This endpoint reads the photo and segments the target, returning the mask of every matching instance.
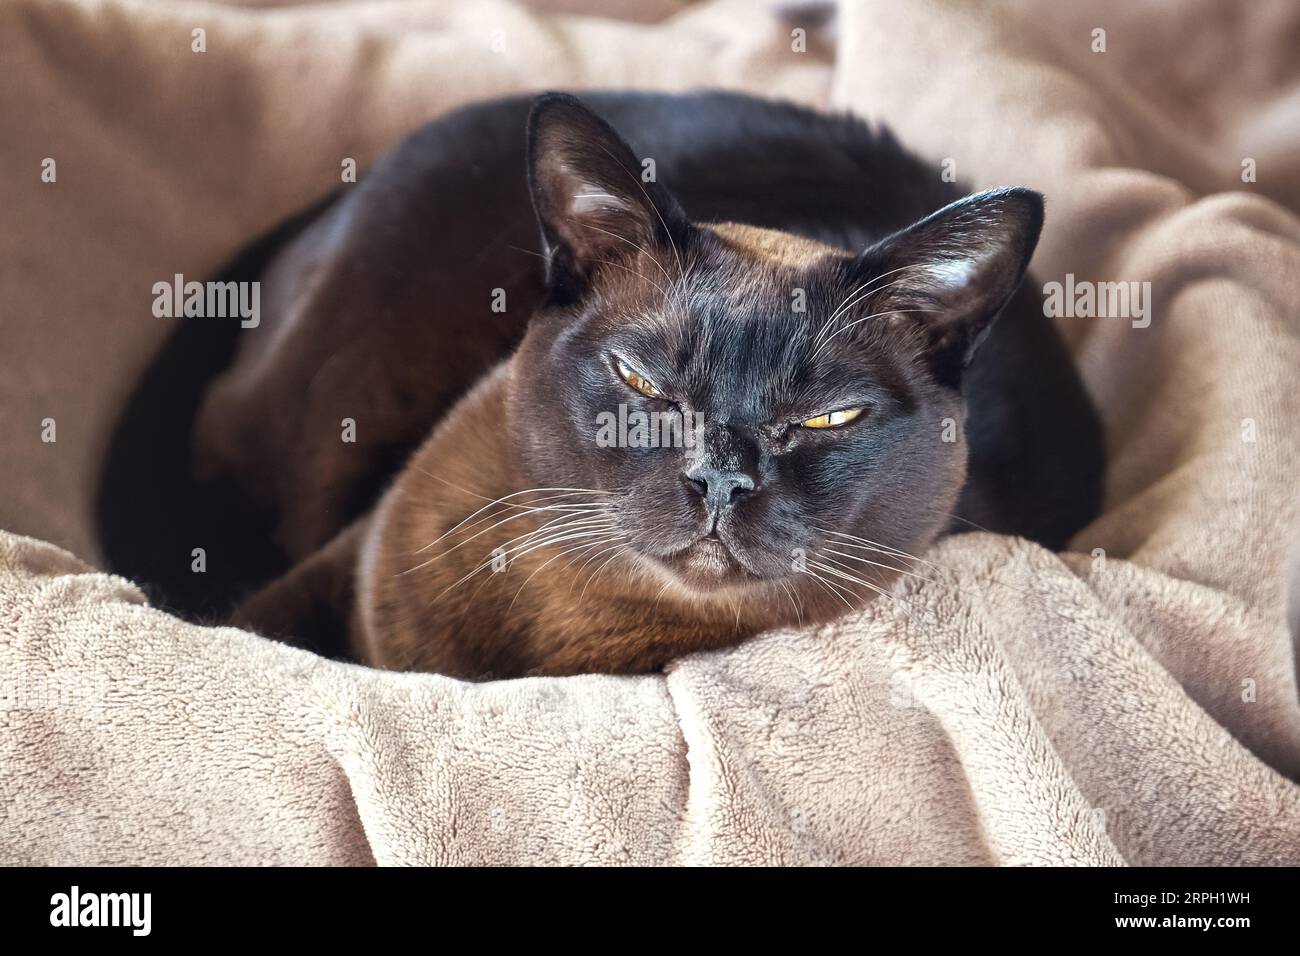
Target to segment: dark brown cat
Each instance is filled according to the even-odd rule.
[[[552,94],[536,102],[524,136],[526,104],[516,99],[474,107],[433,123],[407,141],[353,193],[318,216],[257,266],[270,308],[198,415],[196,452],[206,473],[230,477],[269,514],[294,568],[244,604],[237,619],[277,635],[305,634],[325,612],[350,621],[352,655],[376,665],[471,677],[644,671],[691,650],[727,646],[770,627],[827,620],[875,597],[941,533],[975,524],[1059,547],[1096,511],[1102,462],[1098,424],[1062,344],[1031,289],[1018,289],[1042,223],[1041,198],[1020,188],[968,197],[864,124],[726,93],[671,97],[600,93],[594,104],[638,136],[641,154],[579,100]],[[538,252],[546,268],[502,266],[516,249]],[[341,420],[354,421],[357,442],[339,441]],[[398,475],[373,511],[376,488]]]

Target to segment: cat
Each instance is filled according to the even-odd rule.
[[[970,195],[864,122],[735,94],[593,94],[582,100],[556,93],[468,106],[417,131],[348,194],[311,215],[259,262],[265,328],[241,334],[238,357],[207,392],[193,426],[197,471],[233,481],[271,517],[291,570],[242,604],[234,620],[273,635],[300,634],[325,606],[348,622],[349,653],[372,665],[474,678],[652,671],[681,654],[730,646],[767,629],[828,621],[886,593],[939,535],[974,528],[1021,535],[1058,550],[1097,512],[1104,461],[1100,424],[1068,354],[1025,273],[1043,222],[1043,198],[1023,187]],[[633,421],[664,424],[670,441],[648,443],[608,424]],[[350,420],[356,441],[340,441],[339,424]],[[635,150],[614,126],[634,132]]]

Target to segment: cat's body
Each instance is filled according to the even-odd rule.
[[[298,570],[245,605],[244,621],[290,634],[322,603],[351,615],[354,653],[375,664],[472,676],[647,670],[690,650],[727,645],[772,626],[825,619],[870,597],[942,531],[976,525],[1060,547],[1097,510],[1102,462],[1099,425],[1064,348],[1031,287],[1016,290],[1039,228],[1038,199],[1022,191],[990,195],[908,230],[962,191],[862,123],[731,94],[594,94],[585,100],[637,145],[632,152],[573,101],[555,97],[533,122],[533,154],[525,149],[526,99],[465,108],[420,130],[261,267],[264,319],[203,405],[195,446],[203,471],[231,478],[275,517],[278,538]],[[704,454],[592,446],[596,417],[621,405],[702,415]],[[814,432],[791,417],[840,408],[838,394],[862,420]],[[626,351],[657,371],[627,378]],[[393,474],[399,474],[372,517],[368,509]],[[343,420],[355,421],[355,443],[339,440]],[[658,398],[658,377],[678,391]]]

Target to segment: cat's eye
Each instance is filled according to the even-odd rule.
[[[642,375],[631,368],[620,359],[615,359],[616,368],[620,376],[630,387],[644,395],[654,398],[664,398],[663,394],[655,385]]]
[[[853,421],[861,415],[864,409],[860,407],[829,412],[803,421],[799,423],[801,427],[813,429],[826,429],[838,427]]]

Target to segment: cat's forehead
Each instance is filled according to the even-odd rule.
[[[628,357],[645,359],[644,371],[678,376],[682,381],[709,380],[726,368],[729,380],[751,391],[761,383],[784,380],[790,373],[836,362],[833,350],[816,350],[819,333],[852,291],[851,257],[839,248],[787,232],[733,223],[697,224],[687,244],[643,252],[639,260],[607,271],[601,299],[589,313],[616,346],[630,349]]]
[[[800,337],[811,330],[817,317],[826,313],[841,290],[845,254],[831,246],[789,233],[746,225],[726,223],[701,227],[703,239],[693,282],[688,282],[695,319],[706,327],[721,324],[730,335],[724,341],[734,338],[738,325],[743,326],[743,336],[767,333]]]
[[[840,251],[826,244],[786,232],[737,223],[717,223],[698,227],[717,238],[724,249],[759,268],[807,269],[823,263],[829,258],[841,255]]]
[[[686,291],[682,308],[695,362],[725,360],[758,366],[789,361],[791,348],[815,335],[818,323],[838,298],[843,253],[830,246],[792,234],[745,225],[728,223],[704,227],[706,246],[684,284]]]
[[[596,315],[635,317],[623,326],[672,339],[688,334],[697,347],[739,344],[736,338],[761,333],[775,323],[782,335],[799,334],[841,294],[845,253],[835,247],[786,232],[733,223],[698,225],[684,247],[673,246],[647,251],[629,265],[611,264]]]
[[[654,373],[671,375],[670,381],[695,399],[742,414],[765,415],[767,406],[813,385],[821,372],[836,372],[837,361],[831,352],[814,358],[817,334],[826,317],[843,298],[845,252],[828,245],[788,233],[728,223],[698,227],[703,234],[697,247],[688,251],[686,275],[648,324]]]

